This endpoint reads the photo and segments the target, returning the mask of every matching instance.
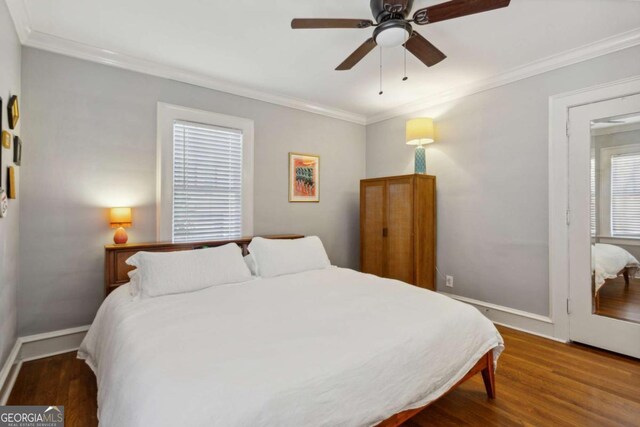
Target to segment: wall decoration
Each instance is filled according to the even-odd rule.
[[[6,193],[4,189],[0,188],[0,218],[2,218],[6,217],[8,209],[8,202]]]
[[[19,111],[18,98],[16,95],[12,95],[7,105],[8,121],[10,129],[15,129],[19,119]]]
[[[297,153],[289,153],[289,202],[319,202],[320,183],[319,179],[320,157],[316,155],[303,154]]]
[[[12,136],[8,131],[4,130],[3,130],[1,135],[2,145],[5,148],[10,149],[11,147],[11,142]]]
[[[19,136],[14,136],[13,145],[14,149],[13,154],[13,161],[15,165],[19,166],[21,165],[22,149],[22,142]]]
[[[11,199],[16,199],[17,196],[16,187],[15,172],[14,167],[9,166],[7,170],[7,186],[8,198]]]

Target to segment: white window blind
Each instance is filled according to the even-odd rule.
[[[174,121],[173,126],[173,242],[180,242],[235,239],[240,237],[242,232],[242,152],[243,136],[241,130],[219,127],[184,121]]]
[[[591,236],[594,237],[596,236],[596,179],[595,172],[596,174],[595,163],[595,157],[592,157],[590,163],[590,222]]]
[[[634,152],[635,153],[621,154],[611,156],[611,228],[612,236],[627,237],[640,237],[640,153]]]

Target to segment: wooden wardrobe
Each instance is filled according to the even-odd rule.
[[[436,176],[414,174],[409,175],[360,180],[360,207],[361,271],[384,277],[396,279],[435,291],[436,254]]]

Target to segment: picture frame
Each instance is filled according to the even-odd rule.
[[[16,199],[17,197],[16,181],[15,176],[15,171],[14,167],[10,166],[7,169],[7,195],[9,199]]]
[[[11,96],[7,105],[8,122],[10,129],[14,130],[17,125],[20,116],[19,109],[18,99],[17,95]]]
[[[318,203],[320,199],[320,156],[318,155],[289,152],[289,202],[307,202]]]
[[[13,140],[13,163],[17,166],[21,166],[22,150],[22,142],[20,137],[16,135]]]
[[[12,134],[5,130],[3,130],[1,134],[1,139],[2,147],[9,149],[11,148],[11,144]]]
[[[8,202],[7,195],[4,189],[0,188],[0,218],[2,218],[6,217],[8,210]]]

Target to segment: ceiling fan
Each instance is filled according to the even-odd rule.
[[[413,0],[370,0],[370,7],[376,22],[368,19],[293,19],[290,26],[294,29],[321,29],[344,28],[363,29],[375,26],[372,37],[368,39],[338,66],[335,70],[349,70],[361,60],[378,45],[386,47],[394,47],[402,45],[422,62],[429,67],[434,65],[445,59],[446,55],[413,29],[411,24],[424,25],[500,8],[507,7],[511,0],[454,0],[416,10],[411,19],[407,19],[413,6]]]

